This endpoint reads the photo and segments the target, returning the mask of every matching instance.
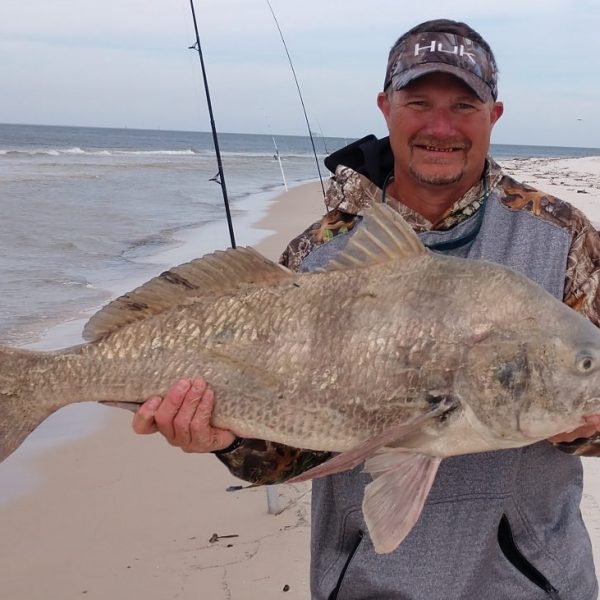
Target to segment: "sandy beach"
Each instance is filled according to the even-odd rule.
[[[241,485],[213,456],[185,455],[156,436],[140,437],[130,431],[130,412],[98,407],[82,412],[70,406],[51,418],[77,423],[94,418],[100,423],[87,429],[82,437],[60,445],[37,441],[27,442],[0,466],[0,560],[1,596],[13,600],[68,600],[78,598],[100,600],[134,598],[146,600],[308,599],[310,485],[278,485],[282,513],[268,516],[265,489],[226,491],[228,487]],[[600,229],[600,157],[576,159],[523,159],[502,162],[509,175],[560,197],[579,207]],[[264,217],[255,224],[258,251],[275,260],[289,240],[318,218],[324,210],[319,183],[310,182],[273,199]],[[582,510],[593,541],[600,574],[600,459],[584,459],[586,475]]]

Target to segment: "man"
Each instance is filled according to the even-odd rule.
[[[464,257],[494,261],[519,270],[595,322],[600,324],[600,242],[594,229],[580,212],[559,200],[512,180],[487,156],[492,128],[504,111],[497,99],[497,67],[490,47],[478,34],[464,23],[441,20],[421,24],[400,37],[390,52],[384,87],[376,100],[389,128],[389,141],[367,137],[328,157],[326,164],[334,173],[326,196],[331,212],[289,244],[280,261],[294,270],[309,271],[328,263],[360,226],[359,211],[370,203],[384,201],[401,213],[432,250]],[[365,529],[360,503],[369,478],[357,469],[313,482],[312,524],[311,595],[317,599],[490,600],[594,600],[598,592],[589,538],[579,514],[582,474],[580,459],[545,442],[523,448],[448,458],[442,463],[421,517],[405,541],[390,555],[376,555]],[[138,433],[162,432],[171,443],[191,452],[214,451],[233,473],[245,479],[262,483],[282,481],[326,459],[328,455],[256,440],[243,440],[209,425],[214,398],[203,379],[178,382],[163,398],[152,398],[137,413],[133,427]],[[594,436],[600,423],[591,418],[588,426],[551,440],[572,453],[594,453]]]

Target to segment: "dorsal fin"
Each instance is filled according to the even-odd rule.
[[[264,285],[275,284],[292,278],[296,275],[284,267],[269,260],[251,248],[237,248],[213,253],[166,271],[141,286],[111,302],[92,317],[85,326],[83,332],[83,338],[90,341],[96,340],[121,327],[136,320],[141,320],[171,308],[191,302],[196,298],[235,291],[245,285]]]
[[[325,271],[343,270],[362,267],[415,256],[428,251],[415,233],[398,212],[383,204],[378,203],[363,211],[363,219],[357,231],[351,238],[345,248],[325,267]]]

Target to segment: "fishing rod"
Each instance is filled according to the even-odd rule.
[[[316,163],[321,187],[324,200],[325,200],[325,190],[322,176],[316,150],[313,136],[304,102],[299,84],[290,54],[280,26],[273,9],[269,0],[266,0],[267,3],[278,30],[286,53],[296,85],[307,127],[312,147],[313,153]],[[329,213],[329,210],[326,203],[326,209]]]
[[[190,0],[190,4],[194,26],[196,39],[196,43],[188,48],[197,51],[200,59],[207,102],[210,119],[214,145],[217,159],[218,169],[218,175],[211,179],[220,184],[222,190],[229,231],[232,248],[236,248],[236,245],[232,221],[227,194],[224,174],[220,152],[216,127],[213,114],[207,77],[203,57],[193,0]],[[266,486],[266,490],[268,509],[268,514],[279,514],[281,509],[277,492],[274,486]]]
[[[211,126],[218,167],[218,174],[214,177],[210,181],[216,181],[220,186],[222,191],[230,238],[232,248],[236,248],[235,238],[228,198],[224,174],[219,146],[217,132],[212,107],[208,83],[199,34],[193,0],[190,0],[190,4],[195,32],[196,40],[195,44],[188,48],[198,52],[201,65],[206,96]]]
[[[329,154],[329,151],[327,147],[326,140],[325,136],[324,135],[323,130],[318,119],[317,120],[317,125],[318,125],[321,136],[323,142],[324,148],[326,154]]]
[[[282,163],[279,151],[274,136],[272,136],[273,141],[275,149],[275,157],[277,160],[279,164],[280,169],[285,190],[288,191],[288,188]]]

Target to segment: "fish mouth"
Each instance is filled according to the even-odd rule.
[[[542,440],[561,433],[574,430],[586,424],[585,417],[581,416],[579,421],[574,420],[566,422],[563,414],[552,415],[525,413],[520,413],[518,420],[518,427],[523,436],[530,440]]]

